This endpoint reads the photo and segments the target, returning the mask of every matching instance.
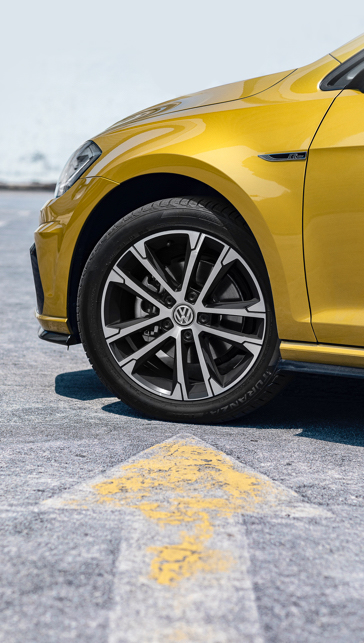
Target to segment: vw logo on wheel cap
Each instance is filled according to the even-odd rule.
[[[177,323],[182,326],[186,326],[191,324],[194,318],[194,314],[192,309],[188,305],[182,304],[177,307],[174,311],[174,318]]]

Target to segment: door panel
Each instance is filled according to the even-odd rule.
[[[364,94],[346,89],[335,99],[318,132],[309,151],[304,202],[304,247],[307,282],[312,314],[313,327],[319,342],[359,346],[364,346]]]

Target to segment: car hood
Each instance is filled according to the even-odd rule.
[[[283,72],[277,73],[237,82],[216,87],[179,97],[170,101],[164,102],[138,112],[116,123],[105,131],[109,132],[139,121],[170,113],[237,100],[246,98],[264,91],[281,81],[295,70],[291,70]]]

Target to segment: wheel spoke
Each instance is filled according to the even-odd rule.
[[[260,348],[258,344],[255,344],[249,341],[244,344],[244,348],[246,349],[256,358],[260,352]]]
[[[256,312],[248,310],[252,305],[252,307],[256,305],[256,300],[248,300],[250,301],[230,302],[229,301],[218,304],[204,306],[200,300],[196,307],[196,312],[202,312],[206,314],[213,314],[233,316],[259,318],[265,318],[265,312]]]
[[[237,331],[229,330],[222,327],[216,327],[204,326],[204,331],[208,334],[216,336],[220,339],[225,340],[234,345],[239,344],[243,344],[246,342],[257,345],[262,345],[263,340],[255,337],[251,335],[246,335]]]
[[[160,314],[153,317],[145,317],[139,318],[120,324],[116,326],[105,326],[104,331],[107,343],[110,344],[120,339],[133,333],[141,330],[144,328],[157,323],[162,320],[165,319],[165,315]]]
[[[204,382],[208,397],[211,397],[213,394],[210,383],[210,375],[203,350],[201,344],[199,334],[197,330],[193,328],[194,341],[196,349],[201,370]]]
[[[189,253],[186,262],[181,290],[181,296],[184,300],[195,264],[203,242],[206,236],[203,234],[198,235],[197,233],[190,234],[189,235]]]
[[[154,295],[154,293],[140,285],[118,267],[116,265],[109,276],[109,281],[122,284],[128,290],[133,293],[139,295],[143,299],[147,300],[163,312],[165,316],[169,314],[168,308]]]
[[[137,259],[156,280],[160,282],[164,290],[166,290],[171,296],[175,298],[176,294],[174,289],[168,284],[166,275],[161,266],[158,263],[158,269],[155,268],[152,263],[151,258],[146,251],[144,242],[139,242],[136,246],[131,248],[130,251]],[[140,249],[144,247],[144,255],[141,254]]]
[[[134,371],[136,366],[140,365],[140,364],[148,359],[153,355],[160,350],[162,346],[167,340],[175,335],[175,330],[174,328],[169,331],[164,333],[150,342],[147,343],[142,347],[136,351],[131,355],[118,362],[120,366],[124,368],[128,372]],[[125,368],[131,364],[131,370]]]
[[[223,277],[226,272],[227,268],[222,263],[225,257],[228,252],[228,248],[225,244],[222,250],[202,289],[196,302],[197,307],[201,303],[206,295],[215,284]]]
[[[188,400],[188,395],[186,371],[186,347],[183,341],[181,332],[179,332],[176,337],[174,372],[174,377],[175,385],[172,392],[171,397],[177,399]]]

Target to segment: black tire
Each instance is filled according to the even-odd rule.
[[[239,213],[226,203],[204,198],[174,198],[155,202],[137,209],[115,224],[96,245],[85,266],[79,286],[77,308],[79,330],[83,345],[93,367],[102,381],[115,396],[144,414],[164,420],[197,423],[219,423],[233,420],[256,409],[272,399],[290,379],[290,375],[278,370],[279,346],[269,280],[259,248]],[[154,244],[152,253],[167,253],[166,246],[173,244],[181,255],[181,244],[190,244],[185,251],[186,261],[168,258],[169,266],[179,266],[182,274],[191,258],[191,240],[195,238],[203,239],[196,265],[192,284],[204,283],[198,274],[207,264],[208,282],[214,266],[211,256],[227,246],[242,259],[227,264],[234,274],[225,271],[216,263],[221,286],[211,285],[210,294],[222,288],[223,294],[216,304],[201,304],[214,312],[207,316],[211,324],[205,329],[191,332],[193,346],[184,347],[188,334],[177,325],[188,323],[182,313],[192,314],[195,325],[206,317],[194,311],[192,304],[176,304],[170,319],[150,326],[145,330],[135,331],[133,337],[106,340],[105,333],[120,333],[125,324],[148,321],[150,313],[161,316],[162,309],[152,305],[155,297],[163,298],[163,307],[168,297],[161,287],[171,279],[167,269],[164,282],[147,275],[142,282],[144,266],[129,267],[136,261],[131,249],[140,240],[148,238],[148,244]],[[246,308],[242,317],[215,313],[211,306],[219,306],[223,310],[225,292],[242,293],[245,288],[251,292],[259,286],[265,312],[258,319]],[[160,341],[167,325],[171,323],[177,339],[163,340],[165,347],[175,340],[174,348],[163,348],[164,365],[155,351],[148,359],[131,360],[127,351],[147,350],[147,344]],[[117,261],[126,266],[120,274],[130,275],[149,293],[154,288],[149,302],[135,295],[125,283],[116,285],[110,276]],[[216,338],[210,333],[226,329],[227,338],[238,322],[240,329],[251,328],[249,338],[258,338],[236,346],[223,336]],[[159,395],[152,370],[163,373],[165,387],[170,386],[171,395],[176,391],[183,399],[168,397],[169,388]],[[133,322],[119,320],[129,318],[123,310],[130,306]],[[184,297],[196,297],[191,288],[186,286]],[[177,236],[176,230],[185,231],[189,236]],[[202,341],[204,336],[205,348],[201,353]],[[144,375],[135,375],[137,367]],[[165,374],[171,373],[171,384]],[[255,280],[250,282],[250,269]],[[243,303],[247,298],[239,293]],[[128,366],[118,366],[128,360]],[[238,366],[229,370],[230,363]],[[129,375],[122,369],[129,367]],[[212,323],[217,318],[218,326]],[[215,394],[214,389],[223,391]]]

